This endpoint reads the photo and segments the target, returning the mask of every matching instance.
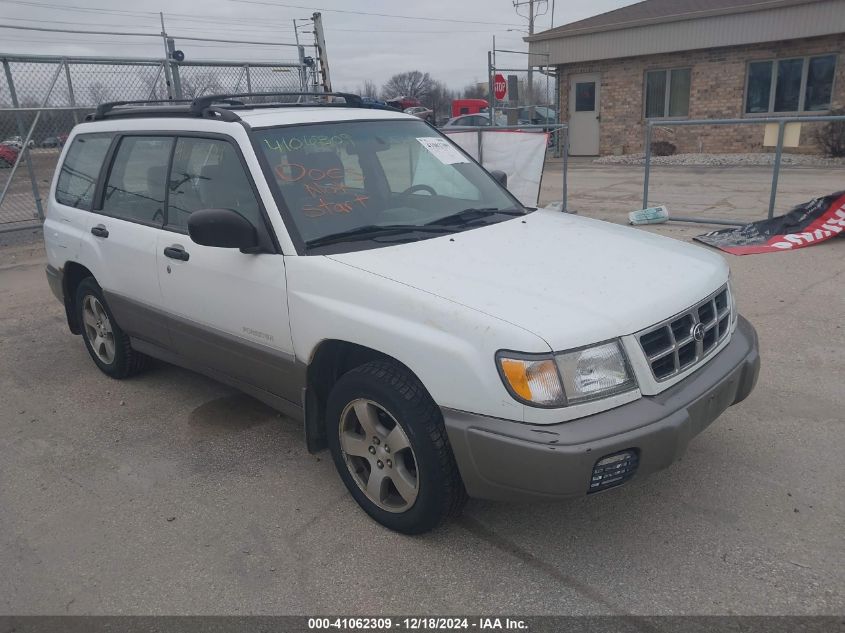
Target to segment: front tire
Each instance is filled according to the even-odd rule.
[[[118,325],[106,302],[102,290],[92,276],[81,280],[76,292],[75,305],[85,345],[93,361],[101,371],[112,378],[121,379],[136,374],[146,366],[147,357],[134,350],[131,346],[129,338]]]
[[[431,530],[447,518],[459,514],[467,498],[448,440],[440,411],[419,380],[401,364],[389,361],[374,361],[351,370],[338,380],[328,399],[326,420],[328,442],[337,470],[349,491],[361,507],[376,521],[393,530],[408,534],[418,534]]]

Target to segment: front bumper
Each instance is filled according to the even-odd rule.
[[[665,468],[682,456],[690,440],[703,430],[730,406],[744,400],[755,387],[760,365],[756,332],[749,322],[741,317],[729,344],[713,358],[690,376],[656,396],[648,396],[608,411],[556,425],[532,425],[492,418],[444,408],[443,414],[448,436],[468,494],[472,497],[505,500],[518,500],[530,497],[559,498],[582,496],[588,493],[596,461],[621,451],[632,450],[638,459],[637,477]]]

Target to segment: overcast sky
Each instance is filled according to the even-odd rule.
[[[317,0],[312,4],[302,0],[0,0],[0,25],[153,33],[160,33],[158,11],[164,11],[167,33],[177,36],[177,47],[184,51],[188,59],[291,60],[296,57],[294,48],[221,43],[178,41],[178,35],[254,41],[294,42],[293,18],[307,19],[315,9],[322,12],[334,89],[355,89],[368,78],[380,86],[394,73],[415,69],[426,71],[455,89],[486,78],[486,52],[496,35],[497,48],[528,49],[522,38],[528,22],[517,14],[511,0],[419,0],[405,3],[394,0]],[[22,53],[112,56],[162,56],[162,40],[146,37],[84,35],[0,29],[0,53]],[[554,22],[555,26],[631,4],[633,0],[556,0]],[[546,13],[535,22],[537,32],[550,28],[551,4],[539,3],[539,11]],[[345,13],[341,11],[392,14],[437,20],[409,19]],[[313,43],[308,21],[302,21],[302,41]],[[518,63],[514,56],[507,63]]]

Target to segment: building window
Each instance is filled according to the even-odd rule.
[[[832,89],[836,63],[836,54],[822,56],[751,62],[748,66],[745,110],[746,114],[757,114],[824,111],[830,108]]]
[[[595,111],[595,82],[586,82],[582,83],[576,83],[576,109],[575,107],[576,112],[587,111]]]
[[[646,97],[645,114],[646,118],[686,117],[689,113],[691,71],[688,67],[684,69],[656,70],[646,72],[645,89]]]

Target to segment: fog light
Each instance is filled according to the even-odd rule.
[[[620,485],[631,478],[635,474],[638,464],[638,451],[631,449],[606,456],[598,460],[593,469],[588,493],[596,492]]]

